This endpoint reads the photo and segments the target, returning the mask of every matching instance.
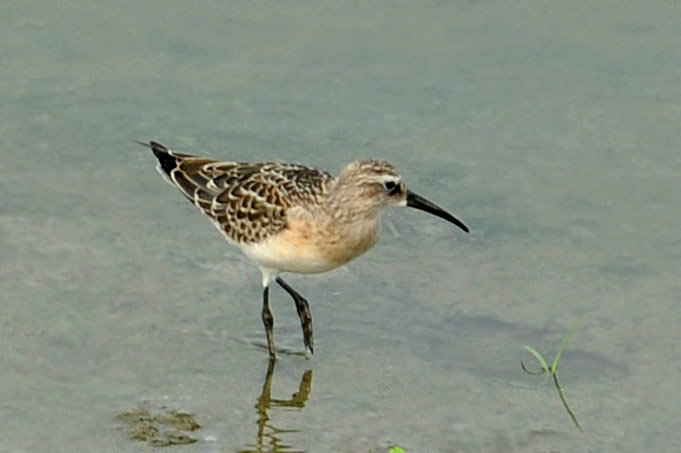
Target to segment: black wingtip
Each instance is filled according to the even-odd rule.
[[[161,168],[165,173],[169,175],[177,166],[177,159],[170,153],[170,149],[164,145],[154,141],[144,142],[135,140],[135,142],[141,145],[151,149],[154,154],[158,160]]]

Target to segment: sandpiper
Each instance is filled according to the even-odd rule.
[[[281,278],[280,272],[312,274],[330,271],[364,253],[376,243],[379,233],[378,213],[384,208],[392,206],[409,206],[443,218],[468,233],[468,226],[443,209],[408,189],[393,166],[381,160],[363,160],[349,163],[337,177],[318,169],[298,164],[278,163],[245,163],[227,162],[175,152],[155,141],[139,143],[151,149],[158,160],[157,168],[161,175],[211,220],[228,242],[237,246],[258,265],[262,273],[263,295],[262,320],[264,324],[270,358],[276,358],[273,336],[274,319],[269,307],[269,285],[274,280],[293,298],[301,324],[305,346],[313,353],[313,337],[312,320],[307,300]]]

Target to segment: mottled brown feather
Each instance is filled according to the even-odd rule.
[[[236,243],[252,243],[259,242],[287,228],[288,224],[286,213],[290,207],[317,202],[319,197],[325,193],[328,182],[335,178],[329,173],[313,168],[297,164],[277,163],[246,163],[224,162],[173,152],[165,150],[176,159],[176,166],[168,175],[172,183],[205,214],[213,220],[217,227]]]

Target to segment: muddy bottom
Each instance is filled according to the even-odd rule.
[[[116,417],[128,425],[130,439],[145,442],[157,446],[165,446],[195,443],[197,439],[186,432],[194,432],[201,428],[193,414],[163,407],[156,414],[147,408],[141,408],[121,413]]]

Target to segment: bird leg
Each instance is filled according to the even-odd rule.
[[[265,327],[268,346],[269,353],[272,360],[276,359],[273,337],[274,318],[270,310],[269,305],[269,286],[265,286],[263,294],[263,306],[261,316]]]
[[[276,277],[276,281],[293,299],[295,303],[298,315],[300,319],[301,325],[303,332],[305,345],[313,354],[313,336],[312,319],[309,307],[308,301],[290,286],[285,281],[279,277]]]

